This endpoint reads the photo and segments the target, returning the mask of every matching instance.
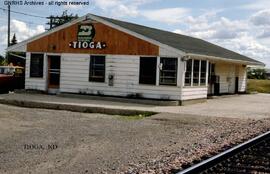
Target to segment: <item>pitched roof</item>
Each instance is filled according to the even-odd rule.
[[[32,41],[45,36],[69,26],[81,21],[85,20],[85,18],[91,17],[91,16],[102,20],[138,34],[147,38],[151,39],[175,49],[182,51],[188,54],[194,54],[206,56],[211,56],[230,60],[243,61],[251,63],[255,65],[266,65],[261,62],[248,57],[237,53],[203,40],[196,38],[171,32],[153,28],[136,24],[104,17],[91,14],[86,15],[81,17],[77,19],[57,27],[53,29],[30,38],[17,44],[11,46],[7,48],[7,51],[10,51],[18,49],[21,51],[26,49],[26,44]]]
[[[254,63],[264,65],[263,63],[248,57],[229,50],[211,43],[200,39],[167,31],[162,30],[144,26],[136,24],[118,20],[113,19],[100,16],[94,15],[95,16],[109,22],[142,35],[146,37],[150,38],[159,42],[177,49],[187,53],[218,57],[236,60],[254,62]]]

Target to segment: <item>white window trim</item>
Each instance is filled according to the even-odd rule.
[[[209,71],[209,61],[207,59],[206,64],[206,79],[205,86],[208,87],[208,77],[209,73],[208,75]]]
[[[184,87],[207,87],[208,85],[208,74],[209,62],[208,60],[196,59],[192,59],[191,75],[191,81],[190,86],[186,86],[185,84],[185,80],[184,81]],[[199,79],[198,86],[194,86],[193,83],[194,67],[194,60],[199,60]],[[202,61],[206,61],[206,76],[205,81],[206,81],[204,85],[201,85],[201,63]],[[186,61],[185,64],[185,72],[186,74],[187,63]],[[185,78],[185,76],[184,74],[184,80]]]
[[[198,86],[201,86],[201,82],[200,84],[201,80],[201,61],[203,60],[199,60],[199,77],[198,81],[199,79]]]
[[[192,65],[191,78],[191,85],[189,86],[193,87],[193,78],[194,64],[194,59],[192,59]]]
[[[107,74],[108,76],[107,72],[108,74],[106,66],[107,62],[107,56],[105,55],[91,54],[90,55],[90,56],[88,64],[89,68],[88,67],[88,83],[90,83],[95,84],[93,83],[100,84],[106,84],[108,83],[108,79]],[[92,81],[89,80],[90,78],[91,64],[91,56],[104,56],[105,62],[104,61],[105,66],[105,70],[104,74],[105,78],[104,76],[104,82],[100,82]]]
[[[181,63],[181,59],[179,56],[177,59],[177,87],[180,87],[181,85],[181,78],[180,74],[181,66],[180,61]]]
[[[36,80],[45,79],[47,76],[47,53],[37,52],[30,52],[29,55],[29,67],[28,78],[31,79],[38,79]],[[31,77],[31,58],[32,60],[31,55],[33,54],[43,54],[43,72],[42,77]]]
[[[156,86],[157,86],[161,85],[159,83],[160,79],[159,75],[160,77],[160,67],[159,69],[160,63],[160,57],[157,57],[157,61],[156,70]]]
[[[176,86],[177,88],[178,84],[178,76],[179,68],[178,70],[179,63],[180,65],[179,58],[177,57],[172,57],[168,56],[170,57],[166,56],[168,57],[164,56],[160,56],[162,57],[157,57],[159,58],[158,62],[160,62],[156,65],[158,65],[158,69],[159,73],[158,76],[159,74],[158,78],[159,82],[158,81],[159,84],[157,85],[162,86]],[[160,71],[161,71],[159,67],[160,65],[160,63],[161,58],[168,59],[166,58],[170,59],[168,58],[176,59],[177,64],[176,71],[176,85],[166,85],[168,84],[162,85],[164,84],[160,85],[160,78],[161,80],[160,75]]]

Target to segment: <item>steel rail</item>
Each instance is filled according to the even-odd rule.
[[[239,152],[260,142],[269,136],[270,138],[270,131],[267,132],[262,134],[245,142],[240,144],[225,151],[208,159],[186,169],[177,173],[178,174],[192,174],[197,173],[203,171],[207,169],[211,166],[212,167],[227,158],[238,153]]]

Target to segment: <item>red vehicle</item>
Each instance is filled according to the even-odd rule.
[[[24,69],[23,67],[13,66],[0,66],[0,93],[9,93],[7,92],[12,91],[15,89],[23,89],[24,87]]]

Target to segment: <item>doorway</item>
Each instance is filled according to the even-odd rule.
[[[239,77],[236,77],[235,80],[235,94],[238,94],[239,84]]]
[[[60,73],[61,57],[59,56],[48,56],[48,90],[53,89],[54,89],[58,90],[60,85]]]
[[[216,64],[214,63],[209,62],[208,75],[208,94],[209,96],[214,95],[219,95],[220,91],[219,76],[216,75]]]

